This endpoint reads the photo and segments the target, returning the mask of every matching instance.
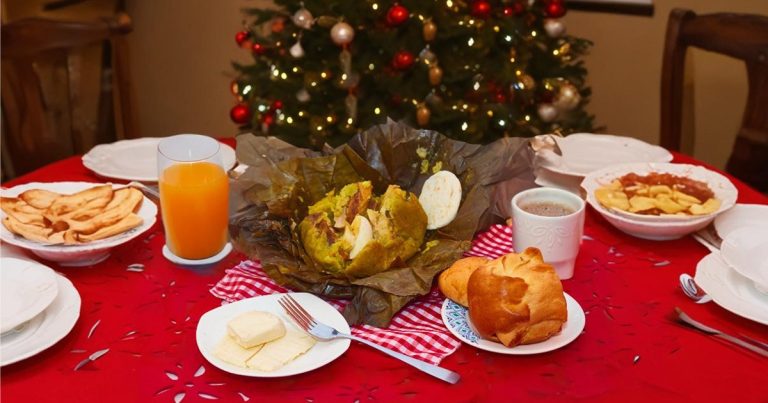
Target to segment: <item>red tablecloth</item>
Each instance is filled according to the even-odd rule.
[[[726,331],[767,339],[768,328],[733,314],[712,303],[699,306],[685,297],[678,288],[678,275],[684,272],[694,274],[697,261],[708,252],[689,237],[669,242],[644,241],[627,236],[612,227],[593,211],[588,211],[585,232],[595,243],[580,252],[574,278],[564,282],[565,290],[579,302],[588,314],[585,332],[575,341],[561,350],[534,356],[508,356],[492,354],[464,345],[441,364],[463,375],[458,385],[448,385],[356,342],[342,357],[322,368],[302,375],[278,379],[257,379],[228,374],[205,362],[195,343],[195,327],[201,315],[221,303],[208,292],[224,271],[244,258],[236,253],[206,271],[177,267],[162,258],[163,233],[160,224],[131,243],[115,249],[109,259],[92,267],[66,268],[51,265],[72,281],[82,297],[81,316],[71,333],[56,345],[31,358],[2,368],[0,390],[3,402],[86,401],[171,401],[184,392],[184,402],[217,398],[224,401],[437,401],[565,401],[768,401],[768,361],[673,322],[671,313],[677,305],[699,320]],[[101,180],[84,168],[77,156],[50,165],[6,184],[10,186],[32,181]],[[768,198],[734,180],[740,192],[739,203],[768,203]],[[89,354],[109,347],[109,353],[75,372],[74,367]],[[144,272],[125,271],[132,262],[145,264]],[[676,162],[696,162],[677,154]]]

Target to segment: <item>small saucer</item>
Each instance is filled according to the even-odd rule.
[[[227,256],[233,250],[231,243],[227,242],[221,251],[215,255],[208,258],[198,260],[186,259],[177,256],[171,252],[167,245],[163,245],[162,252],[164,257],[175,264],[187,266],[195,266],[208,265],[219,262]]]

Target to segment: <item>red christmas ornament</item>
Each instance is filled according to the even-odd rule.
[[[254,54],[259,55],[263,55],[266,51],[267,50],[265,46],[259,43],[253,43],[251,48]]]
[[[471,8],[471,15],[476,16],[474,17],[485,19],[489,17],[491,12],[491,4],[486,0],[477,0],[472,3]]]
[[[497,103],[505,103],[507,100],[507,95],[502,91],[497,91],[494,95],[494,101]]]
[[[240,125],[244,125],[250,122],[251,114],[250,108],[245,104],[240,103],[234,106],[230,111],[230,117],[233,122]]]
[[[511,6],[504,6],[502,10],[502,15],[505,17],[510,17],[514,15],[515,15],[514,8]]]
[[[245,41],[250,37],[250,32],[248,31],[241,31],[236,33],[235,37],[236,43],[240,46],[242,46]]]
[[[563,17],[566,13],[566,9],[564,4],[562,0],[551,0],[545,7],[545,12],[548,18],[558,18]]]
[[[525,13],[526,6],[521,2],[516,2],[512,4],[512,13],[516,16],[521,15],[524,11]]]
[[[274,100],[271,106],[272,109],[275,110],[279,110],[283,108],[283,102],[280,100]]]
[[[394,4],[388,11],[386,17],[386,21],[388,25],[392,27],[397,26],[405,22],[409,17],[409,11],[404,7],[398,4]]]
[[[274,115],[272,114],[265,114],[262,119],[262,123],[268,126],[274,123]]]
[[[413,54],[404,50],[400,50],[402,51],[397,52],[394,57],[392,63],[394,68],[398,70],[405,70],[411,67],[414,63],[415,58]]]

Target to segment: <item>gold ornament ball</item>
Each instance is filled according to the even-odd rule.
[[[531,90],[535,89],[536,84],[535,79],[531,76],[527,74],[522,74],[519,79],[525,90]]]
[[[431,67],[430,68],[428,73],[429,79],[429,81],[431,85],[436,86],[440,84],[442,80],[443,76],[443,70],[439,67],[435,65]]]
[[[580,94],[578,88],[572,84],[567,82],[561,85],[553,102],[553,104],[558,110],[565,111],[569,111],[575,109],[579,104],[581,100]]]
[[[332,27],[330,35],[334,43],[340,46],[343,46],[351,43],[354,38],[355,34],[354,29],[348,23],[344,22],[338,22]]]
[[[431,117],[431,112],[429,108],[424,105],[418,107],[416,114],[418,126],[424,127],[428,125]]]
[[[437,30],[437,25],[433,22],[431,20],[424,22],[423,29],[423,37],[426,42],[430,42],[434,40],[436,36]]]

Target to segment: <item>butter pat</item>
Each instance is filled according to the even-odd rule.
[[[259,345],[248,349],[244,348],[233,339],[227,335],[220,342],[214,350],[214,355],[223,361],[241,367],[246,367],[246,362],[257,352],[261,349],[263,345]]]
[[[266,344],[247,361],[246,365],[251,368],[261,371],[269,372],[278,369],[310,349],[315,345],[316,340],[306,333],[290,330],[282,338]]]
[[[259,311],[252,311],[241,314],[230,321],[227,326],[227,331],[231,338],[243,348],[248,349],[277,339],[283,337],[286,333],[285,325],[279,317],[271,313]]]

